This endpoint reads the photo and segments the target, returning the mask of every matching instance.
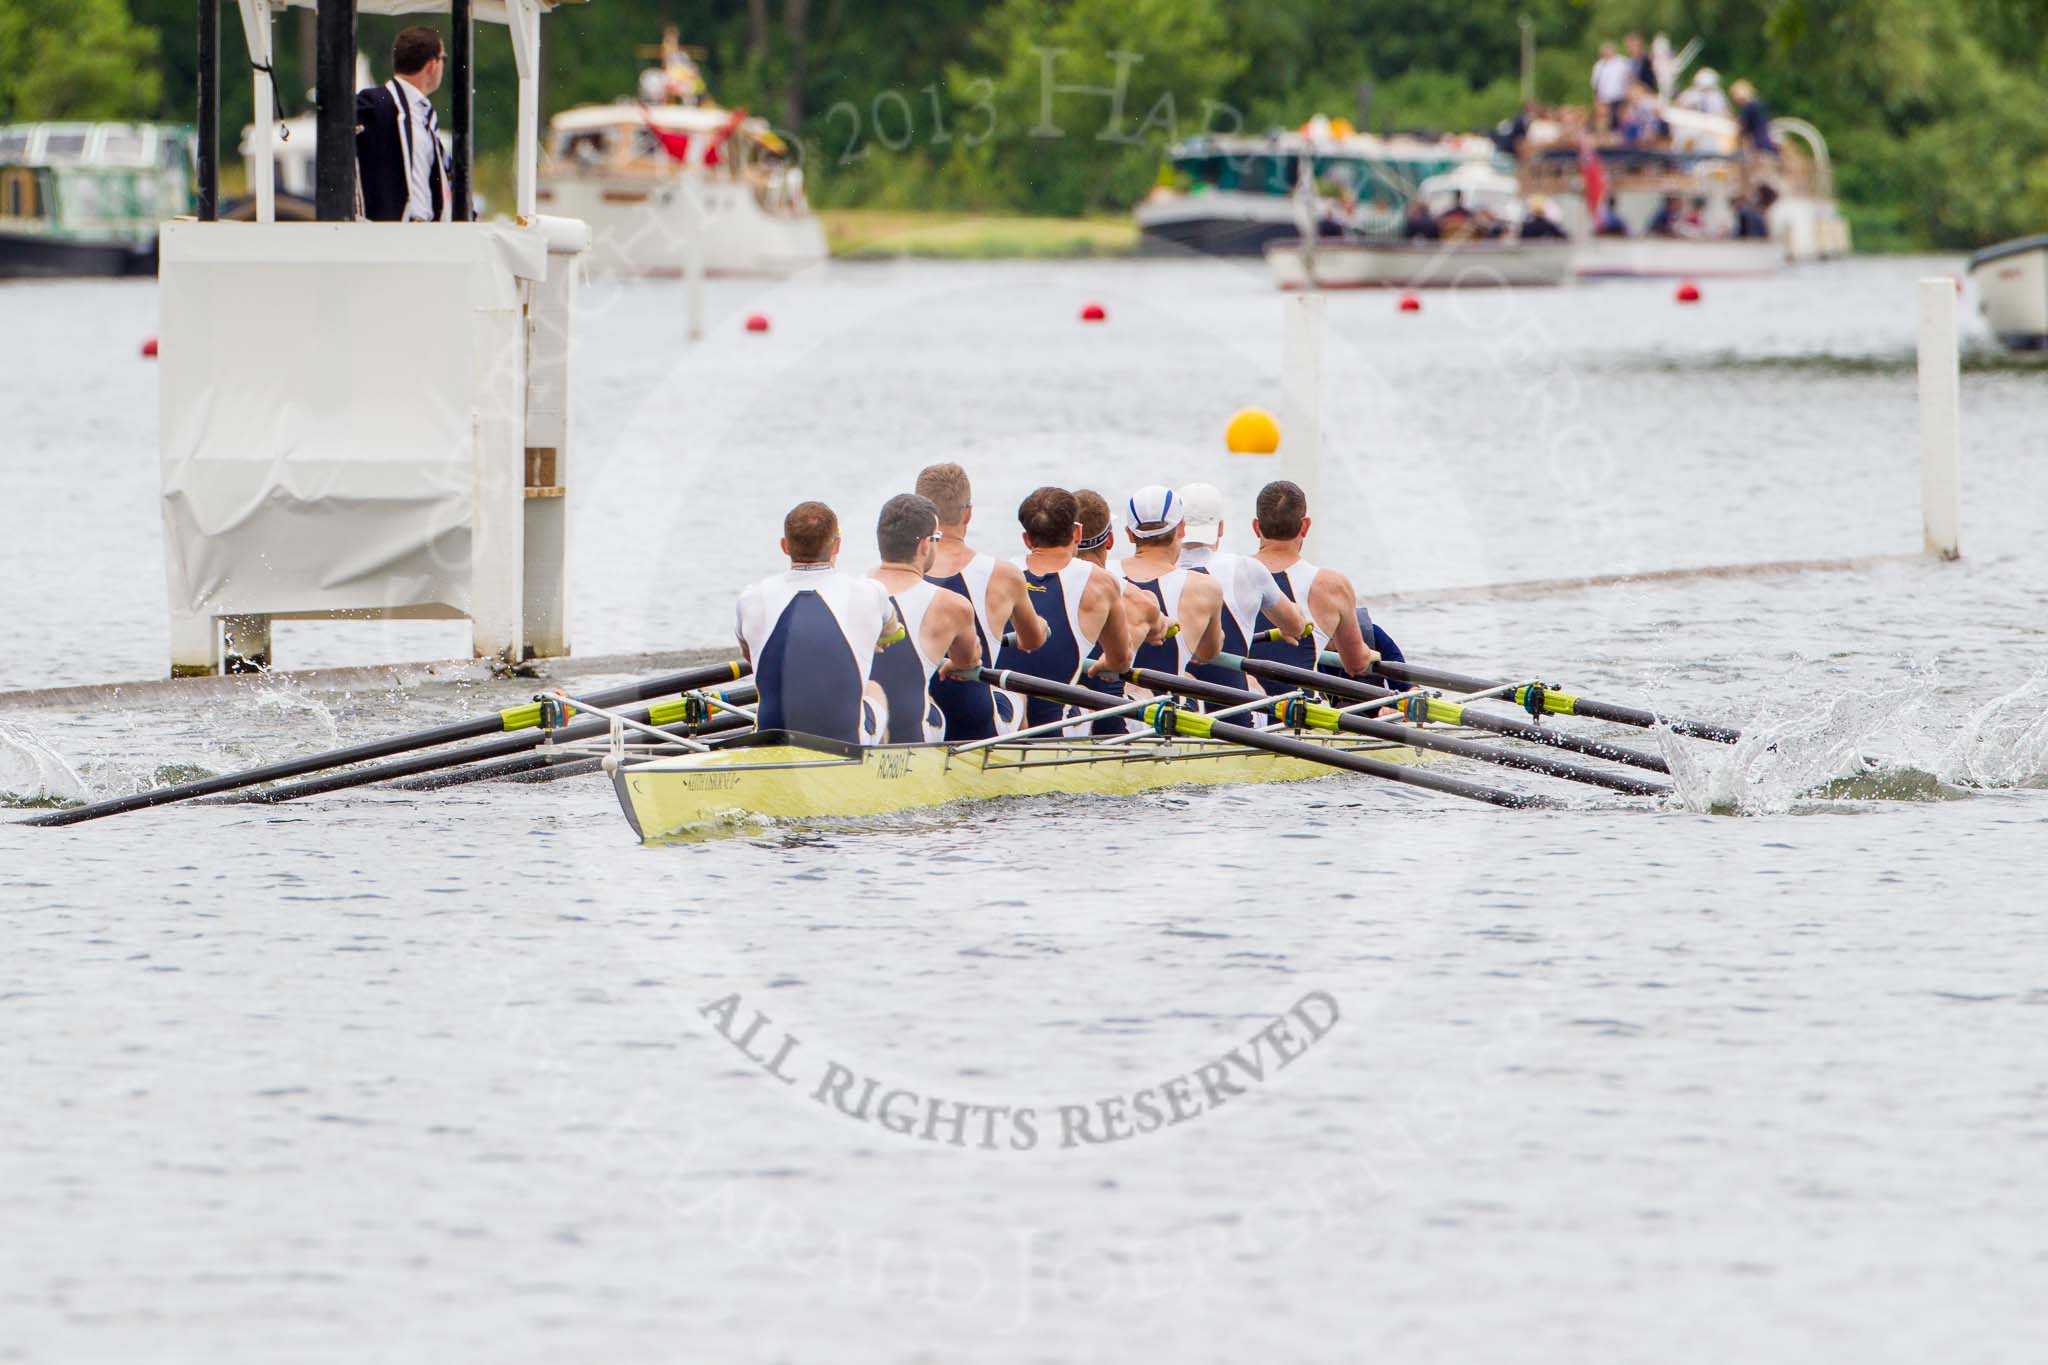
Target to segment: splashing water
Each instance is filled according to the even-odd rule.
[[[0,719],[0,806],[42,806],[75,804],[86,799],[86,784],[72,767],[27,728]]]
[[[2021,687],[1997,698],[1970,716],[1936,763],[1935,771],[1943,780],[1974,787],[2009,787],[2035,784],[2048,777],[2048,672],[2038,673]]]
[[[1912,776],[1912,769],[1874,759],[1865,751],[1868,744],[1899,733],[1910,716],[1926,703],[1927,685],[1917,680],[1877,691],[1854,690],[1815,700],[1818,704],[1805,711],[1777,711],[1765,721],[1750,723],[1735,746],[1708,745],[1680,738],[1661,725],[1652,732],[1671,768],[1677,799],[1686,809],[1701,813],[1783,814],[1818,795],[1926,797],[1926,783],[1884,780]]]

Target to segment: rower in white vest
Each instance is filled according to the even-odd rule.
[[[1048,639],[1037,650],[1026,650],[1005,642],[998,655],[996,668],[1067,684],[1073,684],[1090,658],[1090,667],[1108,674],[1121,673],[1132,665],[1132,648],[1119,582],[1104,569],[1076,554],[1083,530],[1075,495],[1059,487],[1040,487],[1027,496],[1017,512],[1027,553],[1020,563],[1034,610],[1048,625]],[[1024,726],[1033,727],[1061,720],[1064,709],[1060,703],[1037,697],[1024,698]]]
[[[1255,559],[1269,570],[1292,604],[1306,612],[1314,626],[1313,638],[1271,642],[1253,641],[1250,656],[1314,670],[1323,651],[1334,649],[1347,673],[1359,676],[1370,674],[1379,657],[1362,634],[1355,591],[1349,579],[1338,571],[1312,564],[1303,557],[1303,545],[1312,523],[1303,490],[1292,481],[1278,480],[1264,485],[1257,497],[1253,530],[1260,543]],[[1262,615],[1255,624],[1258,631],[1267,628],[1269,618]],[[1286,690],[1279,684],[1267,683],[1268,690]]]
[[[789,568],[743,590],[736,609],[736,632],[742,653],[752,665],[759,698],[757,713],[759,730],[790,730],[853,744],[874,743],[887,724],[885,699],[869,682],[877,650],[904,632],[884,586],[874,580],[847,575],[835,568],[841,542],[836,514],[822,502],[799,503],[785,518],[781,548],[790,560]]]
[[[966,542],[966,530],[972,516],[972,490],[965,471],[955,463],[929,465],[918,476],[914,491],[933,502],[939,518],[940,539],[927,578],[939,587],[954,590],[968,599],[974,610],[982,659],[993,660],[997,645],[1013,630],[1022,649],[1036,649],[1047,641],[1047,624],[1034,613],[1022,571],[1015,565],[974,549]],[[957,742],[994,738],[1017,728],[1022,714],[1015,698],[977,680],[941,678],[932,683],[931,694],[945,716],[947,739]]]
[[[1185,672],[1190,661],[1211,659],[1223,649],[1223,592],[1215,578],[1181,566],[1179,561],[1184,531],[1184,503],[1172,489],[1153,484],[1137,491],[1126,501],[1124,527],[1133,552],[1117,566],[1123,579],[1152,594],[1164,616],[1178,622],[1179,630],[1172,638],[1138,647],[1134,666],[1175,673]]]
[[[886,588],[906,634],[878,651],[871,677],[884,693],[888,709],[888,727],[882,739],[890,743],[930,742],[946,739],[944,716],[929,694],[933,681],[971,672],[982,663],[973,608],[964,596],[926,580],[938,542],[938,517],[932,502],[916,494],[898,494],[883,505],[877,524],[877,547],[883,561],[869,576]]]
[[[1308,618],[1280,587],[1271,571],[1255,558],[1219,549],[1224,529],[1224,501],[1220,490],[1207,483],[1190,483],[1179,490],[1185,508],[1183,541],[1178,563],[1181,567],[1214,576],[1223,592],[1223,607],[1219,617],[1223,652],[1242,657],[1257,633],[1279,629],[1290,639],[1300,639],[1308,629]],[[1197,678],[1237,689],[1246,686],[1243,673],[1200,663],[1192,663],[1188,671]]]

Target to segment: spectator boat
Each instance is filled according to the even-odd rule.
[[[1471,163],[1485,164],[1496,155],[1492,141],[1482,137],[1428,138],[1402,134],[1384,137],[1352,132],[1346,124],[1317,119],[1301,131],[1259,136],[1204,137],[1181,142],[1171,150],[1159,184],[1135,210],[1142,253],[1258,256],[1269,243],[1303,236],[1293,196],[1305,175],[1322,188],[1317,235],[1396,231],[1408,200],[1426,179]]]
[[[1582,143],[1566,124],[1545,120],[1533,124],[1519,160],[1523,192],[1548,194],[1559,206],[1561,223],[1580,247],[1573,270],[1581,278],[1638,277],[1662,278],[1766,275],[1787,263],[1833,258],[1849,252],[1849,230],[1834,201],[1830,156],[1818,131],[1800,119],[1772,119],[1776,155],[1741,148],[1735,119],[1668,106],[1663,112],[1672,130],[1666,146],[1636,146]],[[1764,214],[1767,236],[1738,237],[1738,200],[1767,190],[1773,200]],[[1650,232],[1652,219],[1669,196],[1689,210],[1697,206],[1698,222],[1669,235]],[[1594,208],[1611,198],[1627,236],[1595,234]]]
[[[1975,253],[1969,260],[1968,274],[1978,290],[1979,308],[1989,327],[2003,344],[2016,349],[2048,349],[2048,234],[2040,234],[1991,246]]]
[[[165,220],[192,212],[194,201],[194,139],[185,126],[117,123],[43,123],[0,126],[0,277],[155,275],[159,226]]]
[[[693,240],[700,242],[707,274],[787,275],[817,264],[828,255],[823,228],[807,205],[797,151],[760,118],[718,106],[709,96],[699,71],[671,25],[664,34],[661,67],[642,72],[640,99],[570,108],[550,120],[545,161],[540,169],[538,199],[549,213],[584,220],[592,232],[590,267],[599,272],[647,275],[681,275]]]
[[[1416,193],[1435,219],[1457,206],[1498,222],[1504,235],[1412,240],[1390,235],[1308,241],[1301,237],[1267,244],[1265,255],[1270,273],[1282,290],[1316,289],[1535,286],[1556,286],[1570,279],[1575,247],[1567,238],[1557,236],[1524,238],[1518,235],[1528,213],[1514,178],[1475,161],[1424,180]],[[1296,197],[1305,206],[1306,193]]]

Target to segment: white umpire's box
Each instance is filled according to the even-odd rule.
[[[476,654],[513,661],[569,651],[566,589],[569,335],[578,254],[589,238],[581,222],[543,219],[529,224],[179,223],[167,225],[161,241],[160,449],[174,672],[216,672],[225,653],[265,656],[268,619],[470,618]]]

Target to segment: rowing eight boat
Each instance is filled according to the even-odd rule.
[[[627,818],[644,842],[655,842],[749,819],[865,818],[968,801],[1053,794],[1126,796],[1181,786],[1279,782],[1330,776],[1340,770],[1307,758],[1265,752],[1215,740],[1145,735],[1121,743],[1087,739],[1027,739],[970,749],[938,743],[862,747],[790,732],[766,732],[704,752],[611,765],[614,786]],[[1427,756],[1405,745],[1344,735],[1314,738],[1317,745],[1403,765],[1423,763]]]

